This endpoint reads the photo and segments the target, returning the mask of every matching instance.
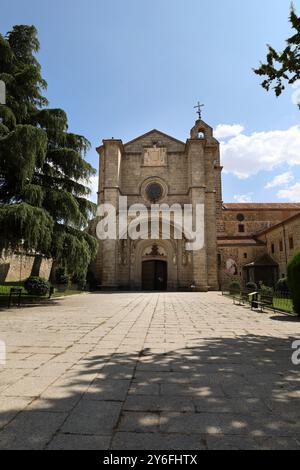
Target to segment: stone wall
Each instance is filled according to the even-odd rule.
[[[245,204],[225,204],[222,213],[224,232],[228,237],[240,236],[242,233],[248,236],[252,236],[281,222],[299,213],[300,213],[300,204],[252,204],[249,203]],[[244,232],[239,231],[239,226],[244,225]],[[244,218],[244,220],[239,221],[238,218],[241,214]]]
[[[243,286],[246,282],[244,266],[254,261],[263,254],[268,253],[279,265],[279,277],[286,276],[288,263],[297,250],[300,251],[300,204],[254,203],[238,204],[224,204],[222,214],[223,231],[218,232],[219,280],[221,286],[226,287],[234,280],[239,281]],[[290,249],[290,239],[293,235],[294,249]],[[284,219],[289,221],[283,223]],[[244,227],[242,232],[240,226]]]
[[[253,244],[245,245],[239,244],[225,245],[219,244],[218,252],[220,256],[219,273],[220,288],[227,288],[231,282],[238,281],[243,287],[246,283],[244,266],[252,262],[257,258],[266,252],[266,247],[263,245],[259,245]]]
[[[52,265],[52,260],[46,259],[45,258],[37,259],[40,257],[22,255],[16,254],[8,255],[2,254],[2,256],[0,259],[0,283],[9,282],[13,283],[23,281],[32,275],[38,275],[48,280],[50,276]]]
[[[299,214],[259,235],[258,238],[266,243],[266,249],[268,253],[279,265],[279,273],[280,277],[286,277],[287,273],[287,266],[296,253],[300,252],[300,214]]]

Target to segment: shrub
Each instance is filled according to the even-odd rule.
[[[275,289],[277,293],[289,293],[288,279],[287,278],[283,278],[279,280],[278,281]]]
[[[86,276],[82,275],[74,275],[72,278],[72,284],[76,284],[79,291],[80,290],[85,290],[87,285],[87,283]]]
[[[295,312],[299,315],[300,315],[300,253],[297,253],[291,261],[288,266],[288,286],[289,286],[293,302]]]
[[[87,282],[88,286],[91,291],[96,291],[98,288],[98,284],[99,284],[96,278],[94,273],[92,271],[88,271],[87,276]]]
[[[261,293],[268,296],[269,294],[269,296],[273,296],[274,292],[273,288],[265,285],[262,282],[260,285],[260,289],[259,289]]]
[[[44,279],[39,277],[30,277],[25,281],[24,286],[25,288],[30,295],[41,296],[42,296],[46,295],[50,288],[50,283]]]
[[[240,291],[241,287],[240,283],[238,281],[234,281],[230,284],[229,288],[230,294],[233,294]]]
[[[64,268],[57,268],[55,274],[56,283],[60,285],[67,286],[70,284],[70,277],[66,272]]]
[[[250,289],[256,291],[258,287],[257,286],[255,282],[249,282],[246,284],[246,288],[250,290]]]

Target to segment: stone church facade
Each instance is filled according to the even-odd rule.
[[[144,204],[150,213],[151,204],[179,204],[204,205],[204,224],[205,232],[203,249],[195,251],[186,251],[187,238],[183,235],[181,240],[173,236],[166,241],[160,232],[160,239],[151,239],[148,233],[137,240],[107,240],[99,242],[99,252],[93,268],[98,284],[102,289],[155,290],[186,290],[192,287],[199,291],[218,290],[237,279],[242,285],[251,280],[257,281],[262,271],[266,273],[271,269],[274,277],[273,282],[286,274],[286,267],[288,260],[300,247],[300,225],[296,231],[293,242],[288,241],[293,248],[281,263],[277,260],[267,239],[271,237],[272,228],[278,232],[278,224],[300,216],[300,204],[224,204],[222,200],[222,168],[220,162],[220,145],[213,135],[213,129],[200,119],[194,125],[187,140],[183,142],[160,131],[153,130],[127,143],[115,139],[105,140],[97,150],[99,157],[99,181],[98,204],[111,203],[118,211],[119,196],[127,196],[128,208],[134,204]],[[278,239],[276,243],[281,250],[282,242]]]
[[[201,203],[204,207],[204,246],[196,251],[187,251],[188,233],[178,239],[172,230],[170,239],[164,239],[162,226],[157,238],[151,239],[149,226],[139,239],[133,240],[129,237],[125,239],[100,241],[98,254],[90,269],[93,273],[98,287],[104,289],[123,290],[188,290],[192,287],[198,291],[217,290],[225,287],[235,280],[245,285],[249,281],[262,282],[272,285],[280,278],[286,276],[288,263],[300,249],[300,203],[246,203],[223,203],[219,142],[214,138],[212,128],[201,120],[197,120],[185,143],[158,130],[153,130],[127,143],[115,139],[105,140],[97,150],[99,155],[99,179],[98,204],[110,203],[119,211],[119,196],[126,196],[128,208],[135,204],[143,204],[149,213],[152,203],[183,206],[188,204],[194,207]],[[0,256],[0,283],[22,281],[31,275],[39,275],[49,279],[52,264],[52,260],[16,253],[10,256]]]
[[[213,137],[213,129],[200,119],[192,129],[188,140],[184,143],[157,130],[152,131],[125,144],[120,140],[104,140],[102,146],[97,149],[100,157],[99,196],[99,204],[109,203],[118,208],[119,195],[127,196],[129,207],[134,204],[143,204],[150,209],[156,191],[155,203],[172,205],[177,204],[181,205],[190,204],[194,207],[198,204],[203,204],[205,209],[205,240],[202,250],[186,251],[186,241],[184,235],[180,241],[173,236],[168,240],[153,240],[149,239],[131,240],[105,240],[100,243],[96,272],[103,289],[163,289],[172,290],[185,289],[193,285],[201,291],[214,290],[218,289],[217,244],[217,226],[216,221],[220,220],[222,208],[220,154],[218,141]]]

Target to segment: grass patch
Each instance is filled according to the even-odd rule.
[[[10,290],[17,287],[22,289],[22,294],[27,294],[27,292],[23,285],[18,284],[20,285],[14,284],[9,285],[5,284],[7,285],[0,285],[0,295],[10,295]]]
[[[65,291],[60,291],[56,290],[54,294],[53,293],[52,298],[56,298],[60,297],[76,295],[83,294],[84,292],[84,291],[68,289]]]
[[[8,284],[0,285],[0,294],[1,298],[8,299],[10,295],[10,290],[17,287],[22,289],[22,297],[26,297],[27,299],[32,298],[38,298],[42,299],[48,297],[48,293],[46,296],[40,296],[29,295],[22,283],[10,283]],[[83,294],[84,292],[80,290],[72,289],[67,289],[64,291],[60,291],[57,289],[55,289],[55,293],[52,295],[52,299],[53,298]]]
[[[273,304],[276,309],[281,310],[288,313],[293,313],[293,303],[292,299],[280,298],[276,298],[276,296],[273,300]]]

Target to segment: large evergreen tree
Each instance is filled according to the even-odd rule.
[[[277,52],[273,47],[268,46],[267,63],[261,63],[259,68],[253,71],[258,75],[267,77],[262,83],[262,85],[268,92],[272,86],[277,97],[280,96],[285,89],[286,84],[293,84],[300,79],[300,18],[296,13],[292,4],[290,15],[290,22],[294,30],[294,34],[286,40],[287,44],[285,48],[282,52]]]
[[[95,205],[88,200],[89,193],[88,182],[95,171],[83,157],[90,144],[85,138],[68,132],[68,123],[66,113],[60,109],[48,109],[48,102],[42,93],[48,85],[41,75],[41,67],[34,55],[40,48],[36,29],[32,26],[16,26],[4,37],[0,35],[0,79],[6,83],[7,93],[6,105],[0,105],[0,249],[13,250],[22,246],[24,250],[38,253],[51,257],[66,268],[70,274],[84,275],[91,260],[95,256],[97,247],[96,239],[88,234],[85,229],[95,210]]]

